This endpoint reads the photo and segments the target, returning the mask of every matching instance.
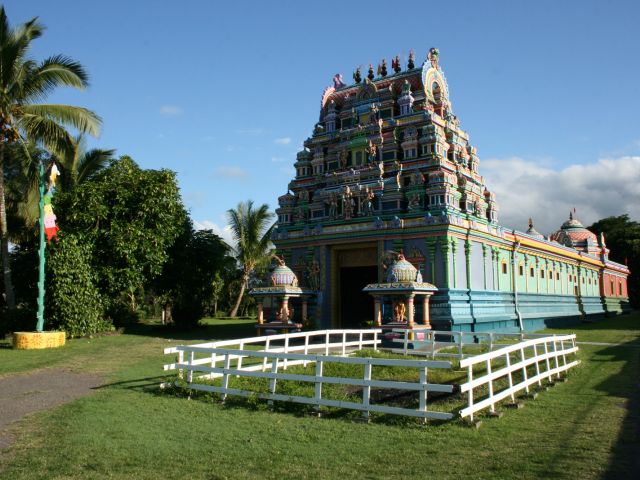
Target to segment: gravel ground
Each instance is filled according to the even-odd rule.
[[[27,373],[11,375],[0,378],[0,449],[5,449],[14,441],[13,437],[9,431],[9,426],[14,422],[31,413],[51,408],[90,394],[103,383],[103,379],[98,375],[82,373],[75,373],[67,370],[53,369],[45,369]]]

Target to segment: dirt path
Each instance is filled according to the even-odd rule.
[[[14,422],[31,413],[51,408],[90,394],[104,382],[100,376],[94,374],[78,373],[60,369],[45,369],[27,373],[11,375],[0,378],[0,450],[5,449],[14,441],[13,435],[9,431],[9,426]]]

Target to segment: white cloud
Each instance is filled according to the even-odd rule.
[[[287,158],[279,157],[273,157],[272,156],[271,161],[276,163],[280,163],[288,161],[288,159]]]
[[[193,225],[196,230],[212,230],[214,234],[219,236],[229,245],[233,247],[235,243],[232,235],[230,226],[221,227],[216,223],[210,220],[194,220]]]
[[[167,116],[175,116],[180,115],[183,113],[183,109],[181,107],[174,105],[164,105],[160,107],[159,111],[162,115]]]
[[[533,218],[537,230],[546,235],[556,230],[568,217],[569,212],[576,208],[577,217],[586,227],[604,217],[626,213],[636,219],[640,217],[640,156],[624,156],[616,158],[603,158],[594,163],[581,165],[577,164],[557,170],[550,167],[548,162],[536,162],[517,157],[502,159],[490,159],[481,162],[480,171],[484,174],[487,187],[496,194],[499,210],[499,223],[505,227],[526,230],[529,216]]]
[[[274,143],[278,145],[289,145],[291,142],[293,140],[289,137],[284,137],[282,138],[278,138],[274,139]]]
[[[220,177],[229,178],[242,179],[248,177],[248,172],[240,167],[234,166],[218,166],[214,171],[214,175]]]

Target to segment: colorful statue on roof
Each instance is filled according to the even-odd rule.
[[[346,85],[343,80],[342,74],[338,73],[333,77],[334,89],[339,89],[345,87]]]

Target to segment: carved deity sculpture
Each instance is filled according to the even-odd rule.
[[[404,322],[405,315],[406,309],[404,302],[400,301],[394,302],[394,304],[393,309],[394,321],[399,322]]]
[[[380,178],[383,178],[384,174],[384,162],[382,161],[381,160],[378,164],[378,166]]]
[[[318,261],[315,258],[311,263],[308,268],[308,275],[309,287],[313,290],[320,290],[320,266]]]
[[[347,186],[344,194],[343,195],[343,213],[345,219],[351,219],[352,217],[355,204],[350,188]]]
[[[374,192],[367,188],[364,192],[362,206],[363,204],[362,215],[369,216],[373,215],[374,211],[373,203],[375,196]]]
[[[415,193],[410,197],[408,205],[408,209],[411,210],[419,209],[421,205],[420,204],[420,195],[419,193]]]
[[[346,85],[343,80],[342,74],[338,73],[333,77],[334,88],[337,89],[345,87]]]
[[[347,168],[348,154],[348,150],[345,148],[340,151],[339,156],[339,164],[341,169],[345,169]]]
[[[329,206],[329,215],[330,219],[335,219],[337,216],[337,208],[338,202],[337,197],[335,193],[331,193],[327,202]]]
[[[371,163],[375,161],[377,157],[377,150],[378,150],[375,144],[370,140],[369,139],[368,145],[366,149],[367,154],[368,162]]]

